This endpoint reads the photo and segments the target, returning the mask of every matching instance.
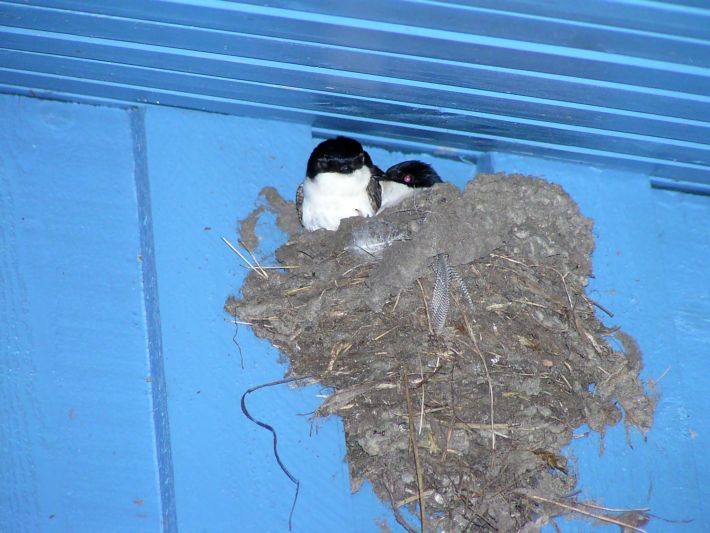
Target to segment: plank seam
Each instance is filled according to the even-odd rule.
[[[142,281],[148,343],[151,395],[155,442],[163,531],[177,533],[177,521],[171,439],[168,412],[167,391],[164,367],[164,358],[158,294],[157,277],[147,155],[147,142],[145,130],[145,109],[133,107],[129,111],[133,146],[134,168],[141,251]]]

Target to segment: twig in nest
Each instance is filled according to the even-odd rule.
[[[374,338],[373,341],[377,341],[383,338],[390,333],[399,327],[399,325],[396,325],[388,330]]]
[[[450,392],[450,397],[451,415],[449,424],[449,428],[447,432],[446,438],[441,458],[442,462],[446,457],[453,432],[455,421],[457,418],[455,411],[455,407],[456,403],[454,385],[454,377],[455,365],[452,365],[449,384]]]
[[[306,286],[294,288],[284,291],[284,296],[291,296],[300,292],[311,289],[314,285],[308,285]]]
[[[397,295],[394,305],[392,309],[392,314],[395,311],[398,305],[402,292],[402,290],[400,289]]]
[[[336,361],[339,356],[348,352],[352,348],[353,344],[342,341],[339,341],[332,347],[331,352],[331,357],[327,369],[328,372],[332,372]]]
[[[315,416],[327,417],[341,410],[351,407],[352,402],[357,398],[373,390],[383,390],[392,389],[397,387],[396,383],[380,382],[369,382],[347,388],[341,389],[329,395],[323,403],[317,410]]]
[[[249,254],[252,258],[256,266],[262,273],[268,277],[268,274],[267,274],[255,255],[250,248],[247,247],[244,242],[240,239],[238,242]]]
[[[583,298],[589,303],[594,306],[598,308],[605,313],[610,317],[614,317],[614,314],[602,305],[594,300],[583,294]]]
[[[587,502],[577,502],[583,506],[610,512],[617,512],[621,513],[632,512],[646,512],[650,511],[650,508],[612,508],[598,505]]]
[[[246,325],[253,326],[254,324],[250,322],[235,320],[224,320],[227,322],[233,324],[242,325]]]
[[[413,451],[417,481],[419,500],[421,532],[426,533],[426,515],[424,498],[423,475],[420,461],[417,441],[415,436],[413,411],[411,398],[410,396],[406,370],[402,369],[402,384],[406,401],[408,418],[409,435],[410,441]]]
[[[518,303],[525,305],[533,306],[539,308],[545,309],[549,309],[547,306],[526,300],[514,299],[513,302]]]
[[[257,269],[241,252],[224,237],[221,237],[222,241],[244,261],[250,269],[254,271],[258,275],[264,279],[268,279],[268,275],[265,271]]]
[[[434,334],[433,330],[427,301],[421,281],[417,278],[417,282],[419,286],[424,304],[427,321],[429,332],[432,336]]]
[[[630,529],[639,533],[647,533],[646,530],[605,515],[595,513],[558,501],[535,495],[529,494],[524,491],[515,491],[519,494],[536,501],[553,504],[565,509],[605,522],[614,524],[626,528]]]
[[[649,383],[653,386],[655,387],[666,375],[670,370],[672,366],[668,366],[657,379],[653,379],[653,378],[649,379]]]
[[[528,431],[536,431],[540,430],[542,426],[524,427],[517,424],[506,423],[484,424],[471,423],[463,421],[461,421],[455,424],[455,427],[481,431],[491,431],[492,427],[496,430],[505,430]]]
[[[423,366],[422,362],[421,355],[419,355],[419,361],[421,384],[421,393],[420,414],[419,427],[418,431],[418,435],[421,435],[422,430],[423,426],[424,414],[425,392],[424,381]],[[438,359],[437,362],[438,365]]]
[[[414,495],[397,502],[396,505],[397,507],[401,507],[408,504],[418,500],[419,496],[418,495]],[[430,496],[434,494],[434,490],[430,489],[430,490],[425,491],[425,496]]]
[[[577,319],[574,312],[574,306],[566,281],[566,277],[570,272],[565,273],[564,275],[555,268],[549,267],[552,271],[558,274],[562,281],[563,285],[569,304],[570,312],[573,318]]]
[[[298,265],[285,265],[271,266],[267,266],[259,265],[260,270],[282,270],[280,269],[286,270],[302,268]]]
[[[359,268],[364,266],[368,266],[368,264],[366,263],[360,263],[362,264],[358,264],[351,268],[345,271],[340,277],[342,278],[346,278],[348,274],[349,274]]]
[[[594,338],[595,337],[585,329],[575,311],[575,305],[572,300],[566,281],[566,278],[569,272],[565,273],[564,275],[555,268],[548,267],[553,271],[561,278],[563,285],[569,304],[570,317],[574,324],[577,332],[582,338],[586,337],[590,342],[597,353],[601,354],[603,351],[601,347]]]
[[[474,349],[479,356],[483,364],[489,388],[490,406],[490,416],[491,442],[492,450],[495,450],[495,438],[496,434],[495,430],[494,411],[494,397],[492,381],[485,358],[478,346],[477,341],[465,314],[462,314],[463,318],[469,337],[473,343]]]
[[[399,510],[399,507],[395,501],[392,493],[389,487],[389,483],[385,482],[383,485],[389,496],[392,508],[394,512],[396,521],[405,529],[410,533],[416,533],[416,529],[410,525],[404,517]]]
[[[516,264],[529,268],[530,268],[530,266],[523,262],[515,260],[509,257],[493,253],[492,252],[489,256],[502,259],[510,262]]]

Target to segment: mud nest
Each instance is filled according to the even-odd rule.
[[[645,432],[651,427],[655,400],[647,396],[640,380],[641,356],[632,337],[602,325],[584,289],[592,272],[592,221],[582,216],[575,202],[557,185],[521,175],[481,174],[461,191],[450,184],[439,185],[369,219],[354,218],[343,221],[338,231],[300,232],[292,203],[284,201],[272,188],[263,190],[267,202],[241,223],[241,238],[249,248],[257,245],[256,220],[263,210],[271,210],[290,240],[276,251],[276,262],[288,269],[267,271],[268,277],[250,272],[238,297],[227,299],[226,311],[253,325],[256,335],[270,340],[289,360],[291,375],[312,378],[333,391],[315,415],[343,417],[353,492],[368,478],[380,498],[390,503],[403,527],[413,531],[423,526],[401,512],[404,506],[431,531],[513,531],[537,526],[578,503],[571,497],[576,481],[573,467],[559,451],[572,440],[574,430],[583,424],[603,434],[606,427],[621,422]],[[607,341],[614,335],[625,349],[617,351]],[[624,521],[638,525],[645,517],[625,517]]]

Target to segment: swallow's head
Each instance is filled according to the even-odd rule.
[[[369,155],[357,140],[341,136],[321,142],[312,152],[307,165],[307,177],[312,178],[322,173],[335,173],[349,175],[364,167],[372,168],[373,164]]]
[[[433,186],[436,183],[441,183],[442,179],[430,165],[420,161],[412,160],[399,163],[389,168],[382,179],[400,183],[409,187],[416,188],[424,188]]]

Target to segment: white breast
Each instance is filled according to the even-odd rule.
[[[310,231],[323,228],[330,230],[337,230],[341,219],[356,216],[364,216],[368,217],[374,215],[374,210],[367,192],[367,187],[371,178],[370,168],[364,167],[350,174],[330,173],[320,173],[312,179],[307,178],[303,183],[303,193],[302,218],[304,227]]]
[[[381,180],[380,184],[382,188],[382,202],[379,212],[388,207],[396,204],[406,198],[416,193],[416,189],[400,183],[386,180]]]

